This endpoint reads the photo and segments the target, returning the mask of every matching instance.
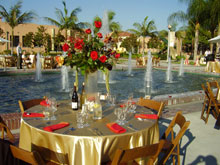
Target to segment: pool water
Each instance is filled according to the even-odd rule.
[[[59,100],[66,99],[70,99],[69,93],[67,91],[66,93],[61,91],[61,73],[51,73],[49,74],[43,74],[43,82],[34,82],[35,76],[34,74],[28,75],[4,76],[0,77],[0,113],[4,113],[19,112],[18,99],[27,100],[35,98],[42,98],[46,92],[50,92],[51,96]],[[201,90],[201,84],[206,82],[208,79],[213,80],[213,79],[218,80],[220,79],[217,77],[213,77],[205,75],[184,73],[184,77],[178,77],[178,72],[173,72],[173,83],[165,83],[165,79],[166,75],[165,71],[159,70],[153,70],[152,73],[153,78],[152,85],[152,96],[162,95],[167,94],[182,93],[190,91],[194,91]],[[110,87],[111,93],[116,94],[118,100],[127,99],[129,93],[133,92],[135,98],[144,97],[144,82],[145,70],[133,70],[132,72],[133,76],[127,76],[127,71],[112,71],[113,75],[112,79],[113,83],[110,83]],[[73,76],[73,72],[69,72],[69,84],[72,89],[75,77]],[[106,93],[105,84],[100,82],[98,85],[99,92]],[[79,75],[79,85],[82,84],[84,77]],[[79,92],[81,92],[81,85],[79,87]]]

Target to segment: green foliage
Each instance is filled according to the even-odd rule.
[[[180,55],[176,56],[176,61],[181,61],[182,57],[185,61],[185,56],[181,56]]]
[[[62,44],[65,40],[65,37],[62,35],[60,31],[57,31],[59,32],[55,35],[54,40],[55,51],[56,50],[61,51],[62,50],[61,46],[61,42]]]
[[[45,52],[49,52],[51,49],[51,36],[47,33],[46,32],[46,28],[43,26],[39,26],[38,29],[39,30],[35,33],[33,38],[34,42],[34,46],[36,46],[40,47],[44,46],[45,50]]]
[[[24,47],[33,47],[33,43],[34,39],[33,41],[34,37],[34,33],[32,32],[27,33],[24,37],[23,42]]]
[[[126,38],[122,41],[121,47],[124,47],[128,52],[132,51],[133,48],[134,52],[138,52],[137,51],[139,45],[139,42],[137,40],[137,35],[136,37],[133,33],[132,35]]]
[[[159,38],[155,36],[156,37],[151,37],[148,43],[147,42],[148,48],[156,48],[157,49],[162,48],[163,44],[159,39]]]

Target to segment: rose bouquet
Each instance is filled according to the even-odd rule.
[[[84,37],[80,38],[77,38],[69,37],[67,41],[63,46],[63,50],[65,53],[66,51],[68,56],[65,59],[65,64],[72,66],[70,67],[76,66],[77,69],[80,69],[81,73],[83,74],[91,72],[94,72],[98,70],[106,71],[106,69],[111,70],[115,62],[120,56],[121,55],[117,53],[110,48],[108,48],[106,42],[109,42],[110,38],[105,38],[104,41],[101,40],[103,37],[102,33],[99,32],[99,28],[100,29],[102,24],[101,21],[95,21],[94,23],[95,27],[92,36],[92,32],[91,29],[87,29],[86,28]]]
[[[101,39],[103,39],[103,35],[99,31],[102,25],[102,21],[95,21],[94,23],[94,27],[93,34],[91,30],[92,29],[86,29],[83,36],[79,38],[69,37],[65,44],[63,46],[63,50],[65,53],[66,51],[68,56],[64,58],[64,64],[66,65],[70,65],[71,67],[75,66],[77,71],[80,70],[83,75],[90,73],[92,73],[98,70],[100,70],[104,72],[107,76],[108,77],[109,72],[112,68],[116,61],[120,56],[120,54],[115,51],[114,51],[108,46],[111,41],[111,37],[104,36],[104,40]],[[110,85],[106,84],[107,92],[109,92],[109,86]]]

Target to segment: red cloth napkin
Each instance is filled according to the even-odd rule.
[[[155,114],[135,114],[135,118],[149,119],[158,119],[158,116]]]
[[[117,133],[117,134],[126,132],[126,129],[122,127],[116,123],[108,123],[106,126],[112,131],[115,133]]]
[[[70,125],[68,124],[70,123],[64,122],[59,123],[54,125],[47,126],[43,128],[45,131],[53,132],[53,131],[63,128]]]
[[[46,106],[46,107],[50,105],[44,100],[40,102],[40,105],[45,106]]]
[[[23,115],[23,117],[44,117],[44,114],[40,113],[30,113],[24,112]]]

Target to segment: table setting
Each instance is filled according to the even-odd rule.
[[[27,110],[22,116],[20,132],[21,135],[20,140],[19,147],[31,151],[34,144],[36,150],[45,146],[46,150],[40,152],[49,152],[56,153],[53,158],[49,158],[45,157],[45,159],[52,159],[58,161],[59,163],[76,164],[89,164],[87,163],[97,164],[111,160],[114,156],[114,152],[117,147],[129,148],[149,144],[155,143],[159,141],[159,130],[156,116],[152,110],[137,105],[133,99],[132,95],[128,97],[128,100],[124,101],[118,101],[116,96],[103,97],[100,93],[98,98],[107,98],[104,100],[100,99],[101,111],[101,119],[94,118],[94,113],[96,109],[95,103],[91,103],[91,100],[85,102],[78,111],[74,111],[71,109],[70,100],[64,100],[58,101],[53,98],[45,99],[42,103]],[[70,155],[64,160],[56,160],[58,159],[56,155],[59,153],[70,153],[70,151],[75,154]],[[68,141],[68,146],[64,144]],[[88,158],[84,159],[86,155]]]

